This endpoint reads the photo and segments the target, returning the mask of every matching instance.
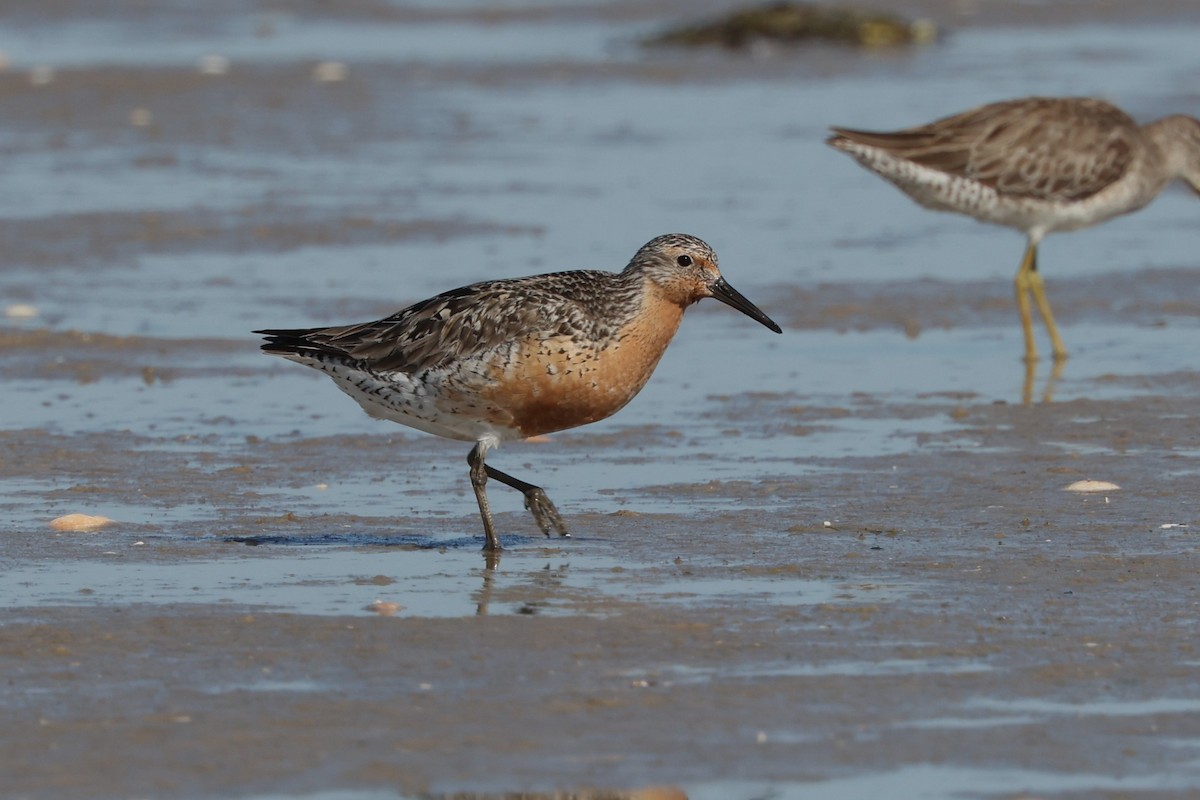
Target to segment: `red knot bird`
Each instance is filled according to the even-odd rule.
[[[963,213],[982,221],[1022,230],[1029,240],[1014,282],[1025,341],[1025,359],[1031,363],[1038,358],[1032,330],[1030,295],[1037,304],[1052,342],[1056,361],[1068,355],[1056,327],[1037,266],[1037,246],[1046,234],[1083,228],[1144,207],[1173,179],[1182,178],[1200,195],[1200,120],[1177,114],[1140,126],[1123,111],[1106,102],[1089,98],[1053,98],[1033,97],[989,104],[921,126],[893,132],[873,132],[836,128],[827,142],[897,186],[925,208]]]
[[[686,307],[706,297],[716,298],[780,334],[779,326],[722,278],[715,252],[703,241],[685,234],[660,235],[640,248],[622,272],[582,270],[482,282],[445,292],[378,321],[336,327],[255,331],[267,337],[261,350],[325,372],[372,417],[395,421],[434,435],[476,443],[467,458],[486,537],[485,552],[501,550],[485,489],[488,477],[519,490],[542,533],[569,536],[566,524],[542,488],[517,479],[484,463],[488,452],[503,442],[559,431],[607,418],[625,406],[645,385],[678,328]]]

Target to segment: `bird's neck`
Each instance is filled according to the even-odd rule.
[[[1186,115],[1173,115],[1152,122],[1145,126],[1144,132],[1161,154],[1168,179],[1185,178],[1194,186],[1200,183],[1200,122]]]

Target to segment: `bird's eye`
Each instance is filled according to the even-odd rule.
[[[677,257],[676,261],[679,266],[686,267],[693,265],[693,260],[691,256],[686,254],[684,254]]]

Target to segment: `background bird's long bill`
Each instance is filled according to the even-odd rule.
[[[777,333],[782,333],[782,329],[769,317],[722,278],[711,286],[712,296],[716,299],[738,310]]]

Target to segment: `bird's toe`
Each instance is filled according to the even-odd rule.
[[[565,522],[553,503],[542,489],[536,488],[525,494],[525,507],[530,511],[543,534],[549,538],[552,530],[557,531],[561,537],[569,537],[570,535]]]

